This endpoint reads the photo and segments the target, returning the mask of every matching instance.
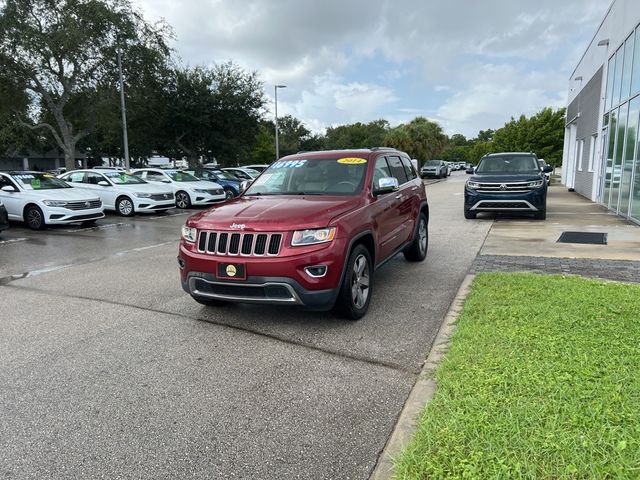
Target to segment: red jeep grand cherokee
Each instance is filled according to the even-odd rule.
[[[429,209],[424,186],[406,154],[393,149],[374,148],[370,150],[325,151],[292,155],[275,162],[256,179],[240,197],[191,216],[183,227],[178,259],[183,289],[198,302],[207,305],[219,305],[229,302],[294,305],[315,310],[334,310],[341,316],[355,320],[367,313],[372,293],[374,270],[401,251],[408,261],[423,261],[427,254]]]

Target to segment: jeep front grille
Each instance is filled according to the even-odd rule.
[[[280,233],[246,233],[232,232],[202,231],[199,233],[198,246],[198,252],[214,255],[227,256],[277,256],[280,252],[283,235]]]

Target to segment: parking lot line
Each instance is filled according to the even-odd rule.
[[[15,243],[25,241],[28,239],[26,238],[16,238],[14,239],[0,240],[0,245],[3,245]]]
[[[132,224],[120,223],[116,223],[112,224],[108,224],[91,227],[83,227],[72,229],[60,230],[67,233],[73,233],[87,231],[96,231],[110,228],[121,227],[132,227]]]

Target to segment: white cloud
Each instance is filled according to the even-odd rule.
[[[413,111],[436,117],[450,133],[457,131],[473,134],[480,129],[499,126],[511,116],[534,111],[547,105],[562,105],[566,96],[566,80],[607,7],[601,0],[539,0],[532,2],[505,0],[429,2],[422,0],[252,0],[237,2],[230,0],[138,0],[151,21],[163,16],[174,27],[177,37],[176,48],[185,64],[207,64],[231,59],[248,69],[259,71],[270,95],[274,83],[284,83],[289,87],[282,95],[282,111],[297,116],[313,128],[354,121],[368,121],[383,117],[393,122],[409,120]]]

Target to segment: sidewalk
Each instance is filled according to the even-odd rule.
[[[569,192],[561,185],[553,185],[549,190],[546,222],[524,217],[498,217],[493,224],[483,246],[472,267],[470,274],[485,271],[525,271],[574,274],[582,276],[640,283],[640,226],[625,220],[575,193]],[[592,232],[607,233],[607,245],[557,243],[561,233],[570,232]]]

